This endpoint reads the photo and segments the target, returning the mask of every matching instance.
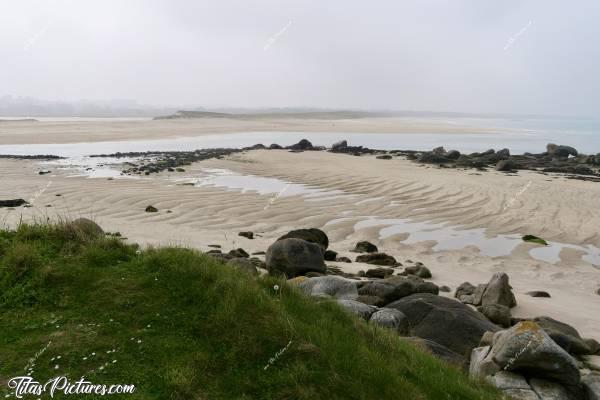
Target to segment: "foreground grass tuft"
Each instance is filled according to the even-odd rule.
[[[500,397],[493,389],[469,381],[463,372],[446,365],[400,340],[390,332],[370,326],[345,312],[330,301],[315,302],[275,278],[252,278],[195,251],[181,248],[140,249],[114,238],[92,238],[72,234],[62,225],[22,225],[15,231],[0,231],[0,371],[1,395],[10,394],[5,382],[12,377],[28,373],[41,383],[58,375],[68,375],[73,381],[84,375],[90,382],[102,384],[135,384],[136,392],[120,398],[143,399],[493,399]]]

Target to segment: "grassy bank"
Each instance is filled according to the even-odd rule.
[[[16,230],[0,232],[0,377],[3,387],[0,395],[7,395],[6,382],[12,377],[30,373],[41,383],[59,374],[75,380],[83,376],[95,384],[135,384],[136,392],[119,398],[142,399],[485,399],[500,398],[493,389],[471,383],[463,373],[402,342],[390,332],[370,326],[345,312],[332,302],[314,302],[274,278],[253,278],[189,249],[175,248],[150,249],[142,251],[115,238],[91,237],[62,226],[23,226]]]

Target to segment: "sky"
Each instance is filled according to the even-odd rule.
[[[309,107],[378,110],[417,110],[556,115],[599,115],[600,97],[600,1],[524,0],[483,1],[479,0],[380,0],[376,1],[334,0],[217,0],[0,0],[0,95],[26,96],[59,101],[129,99],[153,106],[190,105],[209,107]]]

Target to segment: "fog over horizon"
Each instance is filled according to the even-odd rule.
[[[18,2],[0,1],[0,50],[3,60],[0,69],[0,96],[28,97],[52,101],[74,102],[84,99],[99,101],[127,99],[152,107],[207,107],[279,108],[294,107],[376,110],[421,110],[477,113],[597,116],[600,108],[600,26],[600,2],[591,0],[573,2],[536,0],[489,2],[470,0],[377,1],[251,1],[131,0],[127,1],[23,0]]]

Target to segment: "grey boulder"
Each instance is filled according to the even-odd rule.
[[[323,258],[322,248],[318,245],[301,239],[290,238],[278,240],[269,247],[266,254],[266,265],[270,274],[284,274],[289,278],[305,274],[311,272],[325,273],[326,269]]]
[[[373,313],[377,310],[377,308],[354,300],[338,299],[337,302],[338,304],[351,313],[356,315],[368,321]]]
[[[329,240],[326,234],[322,230],[315,228],[310,228],[306,229],[301,229],[293,230],[284,235],[277,239],[277,241],[290,238],[301,239],[318,245],[322,248],[323,252],[327,249],[329,244]]]
[[[331,297],[339,299],[354,300],[358,299],[358,291],[355,281],[354,281],[337,276],[324,276],[320,277],[309,278],[301,282],[298,287],[310,296],[325,297]]]
[[[391,329],[395,331],[401,335],[408,335],[410,332],[410,324],[407,317],[401,312],[395,309],[386,308],[382,308],[377,311],[371,315],[370,322],[378,325],[384,327]]]

